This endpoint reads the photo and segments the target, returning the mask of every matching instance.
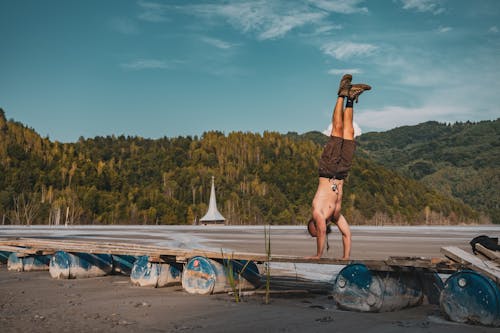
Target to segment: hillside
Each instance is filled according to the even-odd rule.
[[[413,126],[406,126],[380,133],[366,133],[359,138],[360,150],[366,156],[389,168],[421,182],[445,195],[457,198],[486,215],[495,223],[500,223],[500,196],[498,190],[500,186],[500,119],[493,121],[483,121],[476,123],[467,122],[463,123],[445,124],[434,122],[428,122]]]
[[[310,215],[310,206],[317,184],[317,162],[323,146],[312,140],[323,140],[313,132],[307,136],[269,132],[261,134],[233,132],[226,135],[219,132],[208,132],[199,137],[162,138],[155,140],[136,137],[112,136],[81,139],[77,142],[64,144],[41,137],[33,130],[15,121],[7,121],[4,112],[0,108],[0,217],[3,223],[35,224],[44,223],[156,224],[189,224],[206,213],[211,175],[215,176],[219,209],[230,224],[304,224]],[[400,175],[360,155],[355,159],[352,172],[346,182],[343,206],[346,217],[354,224],[401,224],[478,222],[479,218],[477,212],[457,200],[428,189],[420,182]]]

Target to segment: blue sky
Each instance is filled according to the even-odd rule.
[[[302,133],[313,130],[323,131],[329,124],[340,76],[347,71],[353,74],[355,83],[362,82],[372,85],[374,90],[363,94],[355,108],[355,120],[362,132],[381,130],[433,120],[444,122],[500,118],[500,0],[347,0],[257,1],[63,0],[0,0],[0,104],[7,116],[33,128],[42,135],[64,142],[100,135],[137,135],[150,138],[197,135],[209,130],[262,132],[266,130]]]

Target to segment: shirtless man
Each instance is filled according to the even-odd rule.
[[[327,225],[330,220],[335,222],[342,235],[343,247],[343,259],[349,259],[351,247],[351,235],[349,226],[344,216],[340,213],[344,181],[351,167],[355,148],[353,121],[353,103],[358,101],[359,94],[371,89],[370,85],[362,84],[351,84],[352,75],[346,74],[341,78],[337,99],[332,118],[332,128],[329,141],[325,146],[319,162],[319,184],[312,205],[312,217],[308,225],[308,229],[311,236],[316,237],[317,249],[316,255],[307,258],[312,259],[320,259],[324,251],[327,234]],[[344,109],[344,99],[347,99]]]

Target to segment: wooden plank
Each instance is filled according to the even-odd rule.
[[[476,250],[489,259],[497,263],[500,263],[500,252],[491,250],[485,247],[478,243],[478,244],[475,245]]]
[[[495,263],[488,260],[483,260],[457,247],[450,246],[441,248],[441,252],[449,258],[455,261],[460,264],[464,267],[480,272],[492,279],[495,283],[500,284],[500,270]]]
[[[420,269],[427,269],[439,272],[452,270],[454,269],[449,260],[438,258],[406,257],[393,257],[383,260],[344,260],[332,258],[324,258],[313,260],[298,256],[276,255],[269,257],[265,254],[253,253],[225,252],[199,249],[183,249],[144,244],[117,242],[67,239],[16,238],[1,241],[4,246],[11,246],[31,248],[25,251],[55,251],[59,250],[69,252],[99,253],[123,255],[149,256],[151,261],[160,262],[171,262],[173,258],[177,262],[186,262],[190,257],[201,256],[213,259],[224,259],[247,260],[259,263],[267,262],[306,263],[338,265],[347,265],[357,263],[365,264],[371,270],[386,271]]]
[[[184,262],[189,258],[196,256],[202,256],[214,259],[226,259],[230,258],[238,260],[248,260],[260,263],[267,262],[269,258],[265,254],[249,253],[240,253],[236,252],[226,253],[214,251],[195,249],[177,249],[148,245],[128,243],[118,243],[64,239],[52,240],[29,238],[19,238],[10,242],[11,244],[19,246],[29,246],[37,248],[42,247],[51,247],[55,249],[70,252],[104,253],[115,254],[146,255],[153,257],[158,260],[156,257],[167,256],[175,256],[179,262]],[[382,260],[345,260],[330,258],[322,258],[318,260],[305,259],[305,257],[280,255],[272,255],[269,261],[273,262],[331,264],[336,265],[346,265],[354,263],[362,263],[371,269],[380,270],[394,270]]]
[[[4,245],[0,245],[0,251],[11,252],[16,252],[16,254],[20,250],[25,249],[16,246]]]
[[[30,248],[13,246],[5,245],[0,245],[0,251],[13,252],[17,254],[19,255],[17,256],[28,255],[47,255],[52,254],[56,251],[49,249],[43,249],[45,250]]]

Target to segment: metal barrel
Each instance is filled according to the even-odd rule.
[[[234,288],[243,289],[253,289],[259,283],[260,279],[257,266],[252,262],[232,260],[215,260],[199,256],[190,259],[185,265],[182,277],[182,286],[188,293],[206,295],[230,291]]]
[[[258,287],[261,283],[261,276],[258,269],[257,265],[253,261],[245,260],[234,260],[224,259],[223,264],[225,268],[231,267],[234,273],[239,275],[247,281],[251,283],[254,287]]]
[[[455,322],[466,322],[476,324],[499,327],[500,325],[500,293],[499,286],[487,277],[477,272],[469,270],[465,270],[454,273],[446,280],[445,285],[440,297],[440,305],[441,309],[447,318]]]
[[[441,292],[444,288],[444,284],[442,279],[438,273],[429,271],[418,271],[416,273],[420,281],[422,287],[423,295],[424,293],[423,303],[427,304],[440,305],[440,300],[439,302]]]
[[[112,258],[110,254],[71,253],[62,251],[57,251],[52,257],[50,261],[49,271],[51,276],[58,279],[85,278],[103,276],[110,274],[112,270],[113,264]]]
[[[11,252],[4,251],[0,251],[0,264],[7,264],[8,260],[8,258]]]
[[[150,287],[163,287],[171,285],[179,284],[181,283],[182,265],[175,263],[155,263],[149,262],[149,256],[141,256],[135,261],[130,275],[131,281],[134,285]]]
[[[16,271],[20,272],[25,271],[44,271],[49,270],[50,257],[45,255],[30,255],[24,256],[26,255],[21,256],[16,253],[10,253],[7,264],[7,269],[11,271]]]
[[[126,255],[112,255],[113,271],[113,273],[116,273],[126,275],[130,275],[137,257],[136,256]]]
[[[385,312],[398,310],[409,307],[418,305],[422,302],[423,294],[421,286],[417,275],[403,272],[386,272],[372,271],[362,264],[352,264],[343,268],[337,276],[333,288],[333,296],[339,308],[347,310],[365,312]]]

